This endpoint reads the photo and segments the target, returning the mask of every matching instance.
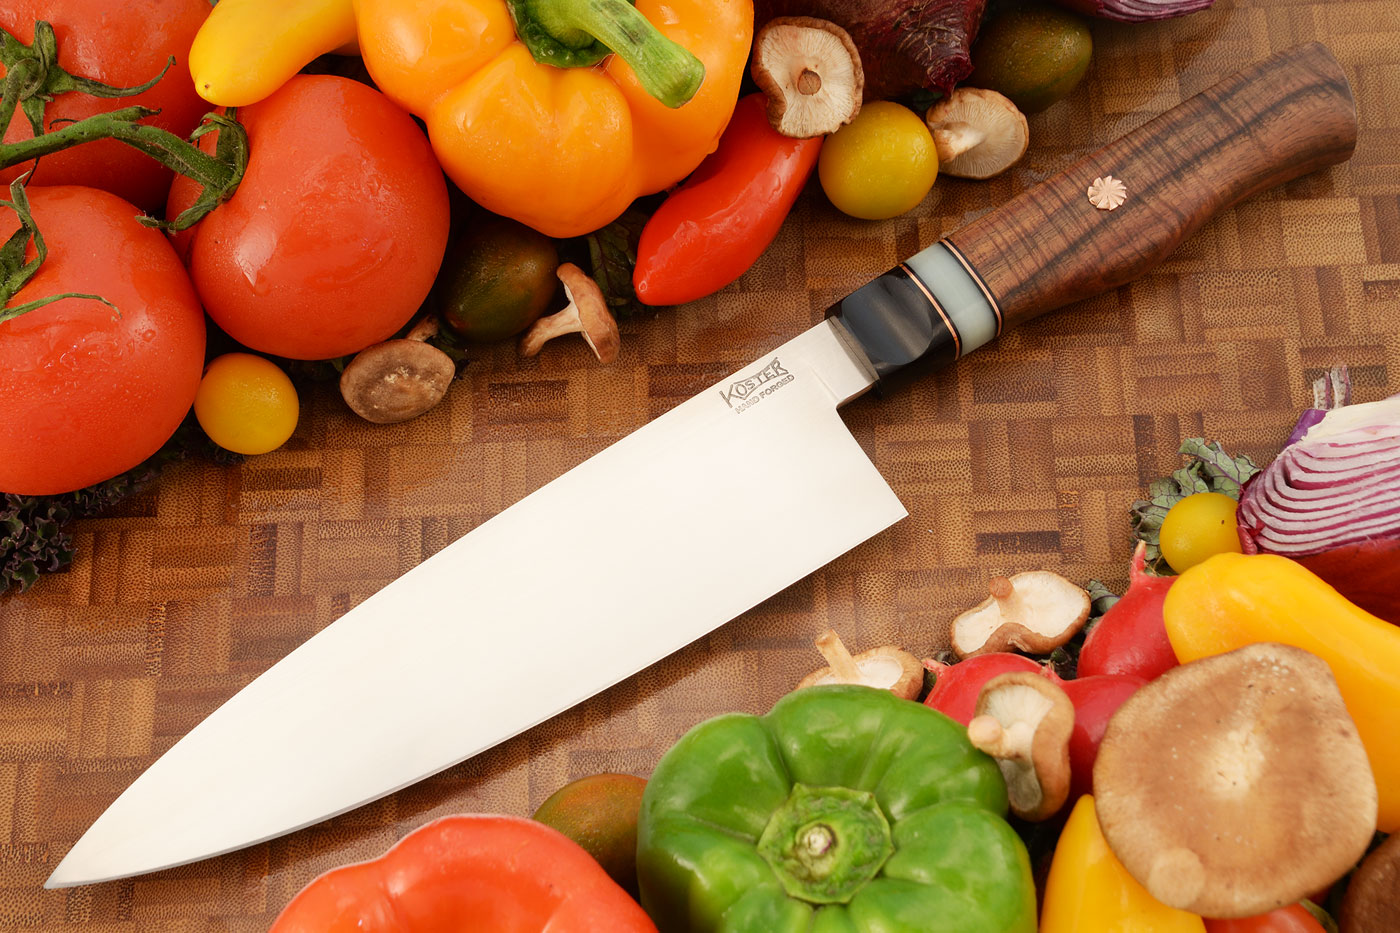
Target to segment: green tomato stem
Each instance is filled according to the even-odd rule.
[[[0,248],[0,324],[58,300],[71,297],[98,301],[117,311],[116,306],[106,299],[96,295],[70,292],[58,294],[13,306],[8,305],[11,299],[36,273],[47,256],[47,247],[33,218],[24,185],[27,176],[23,176],[10,183],[10,201],[0,200],[0,207],[7,207],[15,211],[20,221],[20,227]],[[36,256],[32,260],[25,262],[26,247],[32,239]]]
[[[72,75],[57,65],[57,41],[52,25],[46,21],[39,20],[34,23],[34,40],[28,46],[6,30],[0,28],[0,63],[5,65],[7,72],[4,100],[0,103],[0,130],[9,127],[16,105],[22,105],[35,137],[44,133],[44,105],[56,96],[75,91],[99,98],[119,98],[143,93],[157,84],[175,63],[175,57],[170,55],[164,68],[150,80],[136,86],[118,87],[89,78]],[[13,98],[9,78],[17,69],[23,77],[14,83]]]
[[[17,108],[23,109],[33,131],[32,139],[0,144],[0,170],[90,141],[109,137],[143,152],[179,174],[187,175],[203,187],[194,205],[172,221],[141,218],[144,224],[170,230],[186,229],[233,195],[247,165],[248,145],[244,129],[229,116],[209,114],[188,141],[160,128],[138,122],[159,111],[135,105],[76,121],[45,133],[44,104],[58,94],[77,92],[103,98],[118,98],[145,92],[162,79],[176,60],[171,55],[163,71],[145,83],[130,87],[116,87],[88,78],[71,75],[57,65],[58,51],[54,30],[47,21],[35,21],[33,44],[27,46],[10,33],[0,28],[0,62],[7,70],[0,92],[0,135],[9,126]],[[215,129],[222,129],[214,155],[204,153],[193,141]]]

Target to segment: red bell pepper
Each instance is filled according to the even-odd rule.
[[[930,660],[924,661],[924,667],[935,674],[935,682],[924,701],[924,705],[933,708],[966,726],[976,714],[975,707],[982,687],[992,678],[1001,674],[1019,671],[1040,672],[1062,686],[1060,678],[1050,669],[1027,657],[1007,652],[995,652],[970,657],[954,664],[947,664]]]
[[[442,818],[414,831],[378,859],[334,869],[312,881],[283,910],[270,933],[435,933],[442,931],[490,930],[499,933],[587,933],[605,930],[611,933],[655,933],[656,928],[644,912],[583,848],[555,829],[529,819],[496,815],[459,815]]]
[[[1071,766],[1071,787],[1067,805],[1072,806],[1081,795],[1092,793],[1092,778],[1093,768],[1108,722],[1120,706],[1134,693],[1148,682],[1145,678],[1124,674],[1103,674],[1059,682],[1075,708],[1075,724],[1069,740],[1069,750]]]
[[[715,152],[658,208],[643,229],[638,246],[634,277],[634,290],[640,302],[650,305],[677,305],[706,296],[735,281],[754,264],[776,236],[816,164],[823,138],[795,139],[776,133],[767,120],[765,95],[755,93],[740,100]]]

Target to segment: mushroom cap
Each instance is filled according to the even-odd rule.
[[[1087,620],[1091,607],[1088,592],[1063,577],[1050,571],[1027,571],[1005,578],[994,578],[991,587],[993,595],[977,606],[958,615],[951,625],[951,646],[961,658],[1015,648],[1035,654],[1046,653],[1069,641]],[[1009,595],[999,599],[995,594],[1009,583]]]
[[[846,680],[831,666],[812,672],[799,682],[796,689],[823,684],[855,682],[868,686],[889,690],[904,699],[915,699],[922,689],[924,678],[924,667],[918,658],[900,648],[886,645],[870,649],[851,657],[859,672],[859,679],[854,681]]]
[[[812,17],[778,17],[769,21],[757,34],[751,72],[755,82],[768,98],[768,119],[773,128],[783,136],[805,138],[830,133],[853,119],[860,109],[864,90],[864,76],[858,51],[849,34],[834,23]]]
[[[1029,134],[1026,118],[1009,99],[997,92],[984,89],[961,87],[930,108],[925,118],[933,137],[940,161],[940,172],[959,177],[981,179],[997,175],[1018,161],[1028,148]]]
[[[428,411],[444,397],[456,372],[453,360],[440,350],[419,340],[403,338],[386,341],[368,347],[358,353],[342,372],[339,383],[342,397],[354,412],[368,421],[384,424],[405,421]]]
[[[1341,877],[1363,855],[1375,832],[1378,807],[1377,789],[1366,752],[1327,663],[1300,648],[1261,642],[1185,664],[1158,677],[1129,698],[1109,722],[1092,775],[1099,820],[1108,844],[1130,874],[1162,903],[1209,917],[1234,918],[1264,913],[1299,900]]]
[[[1363,860],[1348,882],[1338,918],[1341,928],[1349,933],[1392,933],[1400,928],[1400,833],[1389,836]]]
[[[973,745],[996,758],[1006,782],[1010,807],[1017,816],[1030,821],[1046,820],[1061,808],[1067,800],[1071,775],[1069,742],[1075,723],[1075,708],[1063,689],[1042,674],[1022,671],[1002,674],[988,680],[978,695],[976,714],[968,725],[968,736]]]

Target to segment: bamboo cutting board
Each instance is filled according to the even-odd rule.
[[[151,491],[77,528],[78,561],[22,596],[0,597],[0,930],[263,931],[300,886],[332,866],[377,855],[412,828],[453,811],[528,813],[567,780],[605,770],[647,775],[669,743],[704,717],[730,710],[761,712],[821,662],[811,640],[830,625],[855,649],[893,642],[926,657],[943,647],[949,618],[984,597],[988,576],[1045,566],[1082,584],[1095,577],[1121,591],[1131,547],[1127,510],[1151,480],[1178,467],[1180,439],[1202,435],[1263,464],[1280,449],[1316,375],[1337,362],[1350,365],[1358,402],[1400,391],[1400,8],[1393,1],[1218,0],[1214,9],[1178,20],[1136,26],[1096,23],[1094,66],[1074,96],[1031,119],[1032,148],[1018,168],[986,183],[942,178],[918,210],[877,224],[837,214],[813,182],[768,253],[740,282],[709,300],[625,320],[620,361],[600,368],[580,342],[555,341],[536,360],[519,361],[510,345],[482,350],[440,408],[405,426],[360,423],[324,386],[304,395],[302,425],[285,449],[229,468],[196,461],[171,468]],[[1326,42],[1345,67],[1356,98],[1361,132],[1351,161],[1252,199],[1211,222],[1149,278],[1019,327],[948,371],[843,409],[847,423],[910,511],[910,518],[687,649],[536,729],[407,790],[310,829],[240,852],[142,878],[47,893],[40,885],[76,838],[137,774],[213,709],[294,647],[392,579],[535,488],[818,320],[825,307],[898,261],[1230,73],[1273,52],[1314,39]]]

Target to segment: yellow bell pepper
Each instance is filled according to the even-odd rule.
[[[433,147],[449,176],[473,201],[555,237],[568,237],[592,231],[617,218],[636,197],[664,189],[688,175],[716,146],[736,103],[752,37],[753,0],[639,0],[634,8],[624,0],[356,0],[360,48],[369,72],[384,94],[425,120]]]
[[[1092,795],[1084,795],[1075,805],[1058,840],[1047,881],[1038,933],[1205,933],[1204,921],[1197,915],[1161,904],[1131,876],[1110,850],[1100,829]]]
[[[1308,650],[1328,663],[1368,754],[1379,793],[1379,828],[1386,833],[1400,830],[1400,745],[1395,724],[1400,720],[1400,629],[1350,603],[1333,588],[1297,562],[1275,555],[1220,554],[1182,573],[1168,592],[1164,607],[1165,626],[1174,652],[1182,663],[1260,642],[1277,642]]]
[[[196,36],[189,53],[190,69],[197,93],[213,104],[232,107],[247,105],[267,97],[313,59],[324,54],[353,47],[357,34],[352,0],[222,0],[212,10]]]

